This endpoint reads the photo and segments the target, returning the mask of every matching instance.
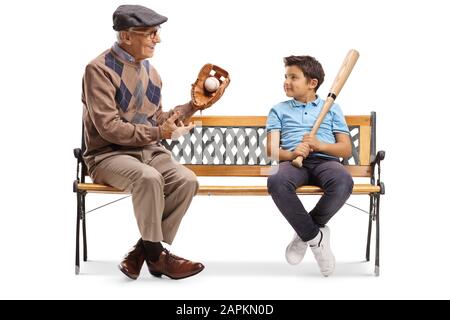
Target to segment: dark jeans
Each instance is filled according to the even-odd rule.
[[[319,227],[323,227],[344,204],[351,194],[353,186],[353,179],[349,173],[342,164],[337,161],[314,157],[309,157],[303,160],[303,166],[299,168],[293,166],[290,161],[281,162],[276,173],[268,177],[267,183],[269,192],[278,208],[300,237],[305,242],[313,239],[319,233]],[[296,193],[296,189],[304,185],[316,185],[320,187],[324,190],[324,194],[309,214],[305,209]]]

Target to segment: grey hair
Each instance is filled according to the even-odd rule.
[[[120,43],[122,41],[121,38],[120,33],[123,31],[117,31],[116,34],[117,41]]]

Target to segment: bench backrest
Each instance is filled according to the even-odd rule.
[[[269,175],[272,164],[266,153],[266,116],[196,116],[191,119],[196,125],[192,132],[176,141],[168,140],[163,140],[162,144],[171,151],[174,158],[191,169],[199,176],[227,176],[264,177]],[[375,156],[376,130],[376,115],[374,111],[370,115],[354,116],[344,116],[350,130],[352,146],[352,157],[341,160],[353,177],[371,177],[371,170],[370,161]],[[82,162],[82,183],[87,175],[86,165]],[[81,147],[84,149],[84,142]]]
[[[272,164],[266,153],[266,116],[196,116],[191,119],[197,124],[192,133],[185,136],[176,141],[166,140],[162,141],[163,145],[170,150],[177,161],[187,166],[199,176],[238,176],[261,177],[268,176]],[[370,159],[375,155],[375,111],[370,115],[345,117],[350,130],[352,145],[352,156],[347,159],[343,159],[342,162],[354,177],[371,177]]]

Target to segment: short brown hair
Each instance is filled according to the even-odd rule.
[[[294,65],[300,68],[305,76],[308,80],[317,79],[318,83],[315,89],[316,92],[324,81],[325,74],[321,64],[314,57],[308,56],[294,56],[292,55],[284,58],[285,67]]]

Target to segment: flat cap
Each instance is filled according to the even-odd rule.
[[[168,18],[159,14],[152,10],[143,6],[137,5],[122,5],[117,8],[113,14],[113,29],[117,31],[121,31],[133,27],[150,27],[162,24],[168,20]]]

